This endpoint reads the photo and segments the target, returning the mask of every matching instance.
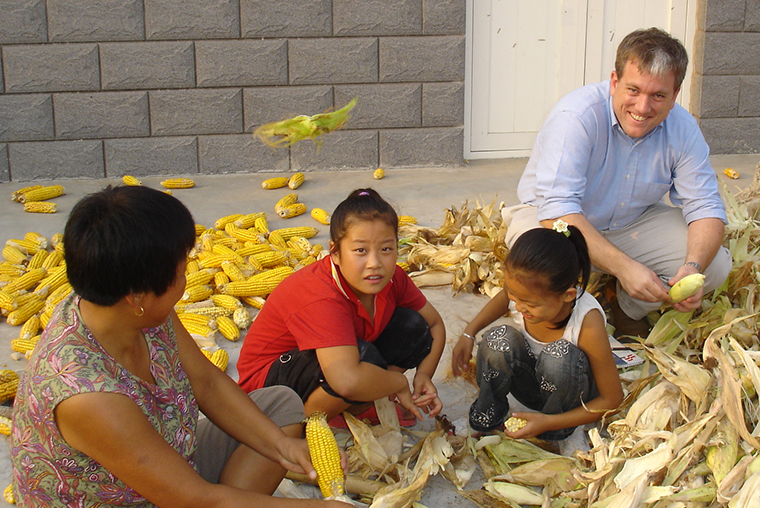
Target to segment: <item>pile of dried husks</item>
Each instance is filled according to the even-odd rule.
[[[553,454],[527,441],[509,439],[502,435],[477,439],[452,435],[442,421],[434,432],[402,435],[392,413],[380,426],[370,427],[347,416],[353,442],[348,446],[351,468],[348,490],[363,492],[373,508],[415,506],[430,475],[440,472],[464,495],[481,507],[516,506],[615,508],[743,507],[760,506],[760,344],[758,337],[760,237],[760,163],[752,185],[733,195],[723,188],[729,219],[726,244],[735,262],[727,283],[704,301],[701,309],[689,314],[667,311],[660,315],[648,339],[635,346],[645,362],[622,373],[627,398],[616,413],[606,415],[601,426],[588,431],[592,449],[567,457]],[[454,291],[479,291],[491,296],[500,290],[506,252],[503,246],[504,230],[496,204],[448,210],[441,229],[409,225],[401,227],[402,252],[413,271],[411,275],[420,286],[452,286]],[[468,483],[479,465],[485,481]],[[405,439],[417,442],[410,448],[404,444]]]

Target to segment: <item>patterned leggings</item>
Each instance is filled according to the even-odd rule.
[[[564,413],[598,396],[587,356],[578,347],[563,339],[547,344],[537,358],[521,333],[512,326],[502,325],[490,329],[484,333],[477,354],[477,380],[479,387],[478,399],[470,406],[469,419],[471,428],[477,431],[486,431],[501,427],[509,414],[509,403],[507,397],[510,392],[522,404],[531,409],[546,414]],[[537,437],[546,440],[563,440],[573,433],[574,427],[546,432]]]

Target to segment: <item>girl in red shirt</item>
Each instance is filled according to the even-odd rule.
[[[443,407],[432,379],[445,344],[445,328],[442,318],[402,269],[397,266],[398,218],[392,207],[373,189],[357,189],[338,205],[331,218],[329,256],[296,272],[284,280],[268,298],[245,338],[238,361],[239,383],[247,392],[263,386],[285,385],[294,389],[304,400],[306,413],[322,410],[331,418],[354,406],[388,396],[421,420],[423,411],[431,416],[438,415]],[[411,388],[404,372],[409,369],[416,369]]]

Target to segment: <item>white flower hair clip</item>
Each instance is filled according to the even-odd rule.
[[[563,234],[567,237],[571,236],[570,235],[570,231],[568,229],[568,224],[564,221],[560,219],[557,219],[554,223],[552,229],[557,232]]]

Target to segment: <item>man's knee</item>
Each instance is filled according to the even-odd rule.
[[[705,292],[712,291],[724,283],[728,276],[733,265],[733,261],[729,250],[724,247],[720,247],[713,260],[704,272],[705,276]]]

